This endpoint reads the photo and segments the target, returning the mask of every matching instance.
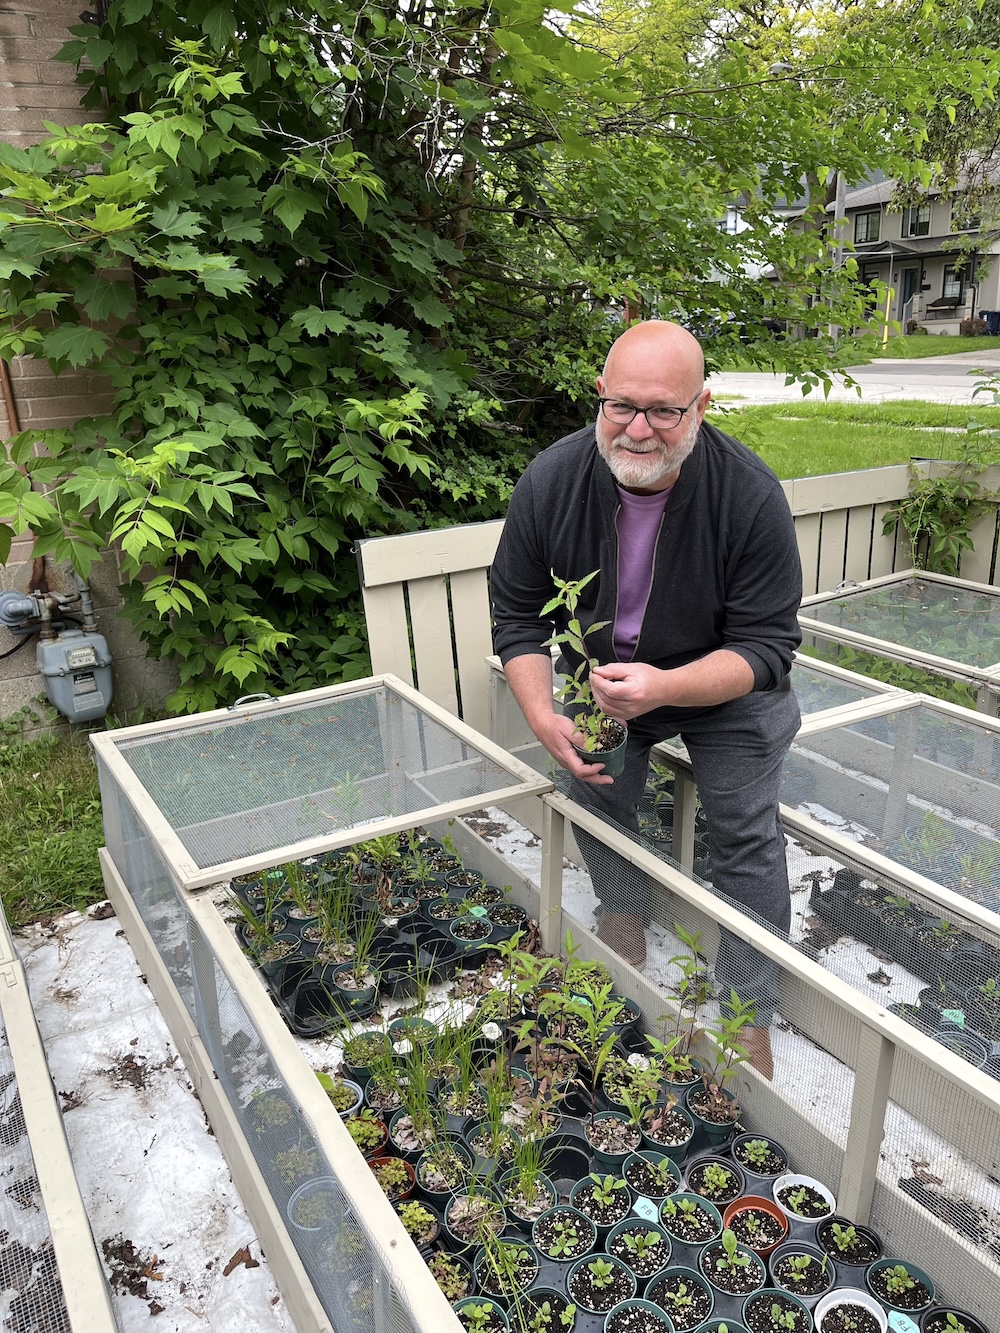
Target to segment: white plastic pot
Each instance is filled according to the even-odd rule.
[[[840,1288],[829,1293],[818,1301],[813,1311],[813,1316],[816,1333],[823,1333],[822,1322],[826,1313],[835,1307],[846,1304],[859,1306],[875,1317],[879,1324],[880,1333],[888,1333],[888,1317],[880,1303],[868,1293],[856,1288]]]

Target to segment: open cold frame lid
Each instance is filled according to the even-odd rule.
[[[124,800],[158,846],[180,887],[191,889],[430,821],[450,818],[517,797],[552,790],[550,782],[395,677],[387,675],[277,699],[243,703],[224,710],[92,735],[100,767],[106,826]]]
[[[803,599],[798,620],[805,631],[903,662],[923,665],[948,676],[1000,689],[1000,588],[918,570],[909,570]]]

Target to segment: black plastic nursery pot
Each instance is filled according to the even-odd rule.
[[[695,1268],[698,1256],[705,1245],[717,1239],[723,1231],[723,1222],[721,1213],[711,1202],[696,1194],[685,1192],[678,1192],[664,1200],[660,1207],[660,1223],[672,1238],[673,1264]],[[694,1215],[694,1224],[685,1223],[679,1219]],[[684,1211],[689,1204],[691,1208],[690,1214]]]
[[[720,1240],[706,1246],[699,1257],[698,1270],[710,1285],[713,1295],[713,1316],[720,1319],[739,1319],[747,1296],[763,1288],[767,1284],[768,1275],[765,1261],[744,1246],[737,1246],[735,1255],[738,1259],[747,1261],[745,1266],[739,1265],[735,1271],[718,1268],[728,1258],[725,1248]]]
[[[810,1309],[834,1287],[836,1276],[834,1266],[827,1262],[824,1252],[816,1245],[803,1240],[790,1240],[775,1248],[769,1257],[768,1266],[772,1285],[782,1290],[788,1291]],[[808,1256],[813,1262],[806,1278],[785,1277],[790,1270],[787,1261],[800,1256]]]
[[[792,1311],[796,1327],[788,1333],[813,1333],[813,1316],[809,1308],[794,1295],[783,1289],[767,1286],[750,1295],[744,1300],[741,1313],[742,1324],[752,1333],[760,1333],[761,1324],[767,1333],[777,1333],[770,1319],[771,1307],[777,1303],[782,1312]]]
[[[628,737],[627,727],[622,723],[616,723],[621,735],[619,743],[610,749],[589,751],[573,745],[574,750],[578,758],[585,764],[595,764],[599,763],[603,765],[602,774],[614,778],[620,777],[624,771]]]
[[[899,1312],[913,1317],[933,1306],[936,1290],[934,1282],[922,1269],[908,1261],[894,1258],[883,1258],[872,1264],[865,1273],[865,1289],[873,1295],[888,1313]],[[903,1269],[917,1286],[906,1292],[893,1293],[887,1289],[887,1274]]]
[[[963,1325],[967,1333],[989,1333],[983,1322],[969,1312],[948,1303],[941,1303],[925,1310],[919,1319],[920,1333],[951,1333],[953,1327],[949,1322],[948,1316],[953,1315],[959,1324]]]
[[[720,1210],[746,1192],[746,1182],[741,1168],[729,1158],[707,1154],[689,1160],[685,1172],[685,1187],[688,1192],[696,1194],[707,1200]],[[722,1172],[726,1173],[727,1179],[723,1183]]]
[[[673,1264],[651,1279],[646,1292],[646,1299],[665,1311],[673,1324],[677,1333],[689,1333],[711,1318],[714,1312],[714,1296],[711,1288],[700,1273],[689,1267]],[[694,1297],[694,1305],[678,1305],[674,1297],[679,1296],[682,1285],[685,1290],[682,1295]]]
[[[771,1185],[776,1178],[789,1171],[789,1156],[783,1146],[770,1136],[750,1133],[742,1133],[735,1136],[730,1142],[730,1154],[734,1162],[742,1168],[746,1182],[747,1192],[765,1197],[771,1197]],[[754,1145],[766,1145],[766,1156],[762,1147],[755,1150]]]
[[[852,1223],[845,1217],[834,1216],[821,1221],[816,1227],[816,1243],[833,1261],[837,1276],[837,1287],[864,1288],[864,1274],[870,1264],[882,1257],[883,1249],[881,1239],[876,1231],[870,1227]],[[833,1238],[835,1225],[845,1234],[849,1227],[855,1233],[856,1239],[855,1247],[846,1251],[837,1245]]]
[[[659,1226],[633,1214],[620,1222],[612,1228],[605,1242],[606,1252],[622,1262],[631,1269],[636,1282],[637,1295],[642,1296],[654,1274],[669,1266],[673,1259],[672,1244],[669,1235]]]
[[[602,1333],[674,1333],[674,1326],[664,1311],[649,1301],[637,1297],[620,1303],[611,1309],[605,1317]]]

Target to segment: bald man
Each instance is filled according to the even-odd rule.
[[[634,833],[652,745],[678,734],[686,744],[709,827],[714,888],[788,934],[790,907],[784,841],[777,808],[782,762],[800,721],[788,674],[800,636],[796,615],[801,597],[801,573],[790,511],[776,477],[752,451],[703,421],[709,398],[699,342],[676,323],[649,321],[631,326],[614,344],[597,383],[596,423],[553,444],[533,461],[515,488],[491,577],[495,648],[523,714],[538,739],[570,776],[570,794],[582,804]],[[552,575],[576,581],[597,569],[576,610],[582,626],[607,621],[587,642],[602,665],[590,674],[595,701],[608,715],[630,724],[624,774],[613,780],[601,763],[582,763],[572,746],[573,722],[553,706],[548,638],[566,627],[564,610],[544,619],[539,612],[554,593]],[[645,932],[651,903],[648,881],[580,830],[576,832],[600,901],[598,934],[637,968],[645,965]],[[771,1077],[769,1028],[777,1000],[777,970],[736,936],[723,932],[715,970],[722,997],[735,992],[755,1005],[755,1023],[745,1035],[755,1067]],[[563,649],[570,671],[579,664],[570,650]]]

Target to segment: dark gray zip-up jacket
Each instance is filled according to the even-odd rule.
[[[750,449],[705,423],[667,503],[655,550],[653,581],[634,658],[662,669],[680,666],[724,646],[744,658],[753,669],[756,691],[783,687],[801,636],[796,616],[801,598],[801,572],[792,518],[777,477]],[[602,663],[614,662],[613,629],[617,605],[617,517],[620,501],[612,474],[597,450],[593,425],[557,441],[532,461],[515,487],[491,575],[495,649],[503,663],[523,654],[547,654],[544,641],[567,621],[565,610],[542,621],[539,610],[555,594],[551,573],[575,581],[598,567],[602,573],[584,589],[577,613],[584,629],[597,620],[612,622],[587,638],[593,654]]]

